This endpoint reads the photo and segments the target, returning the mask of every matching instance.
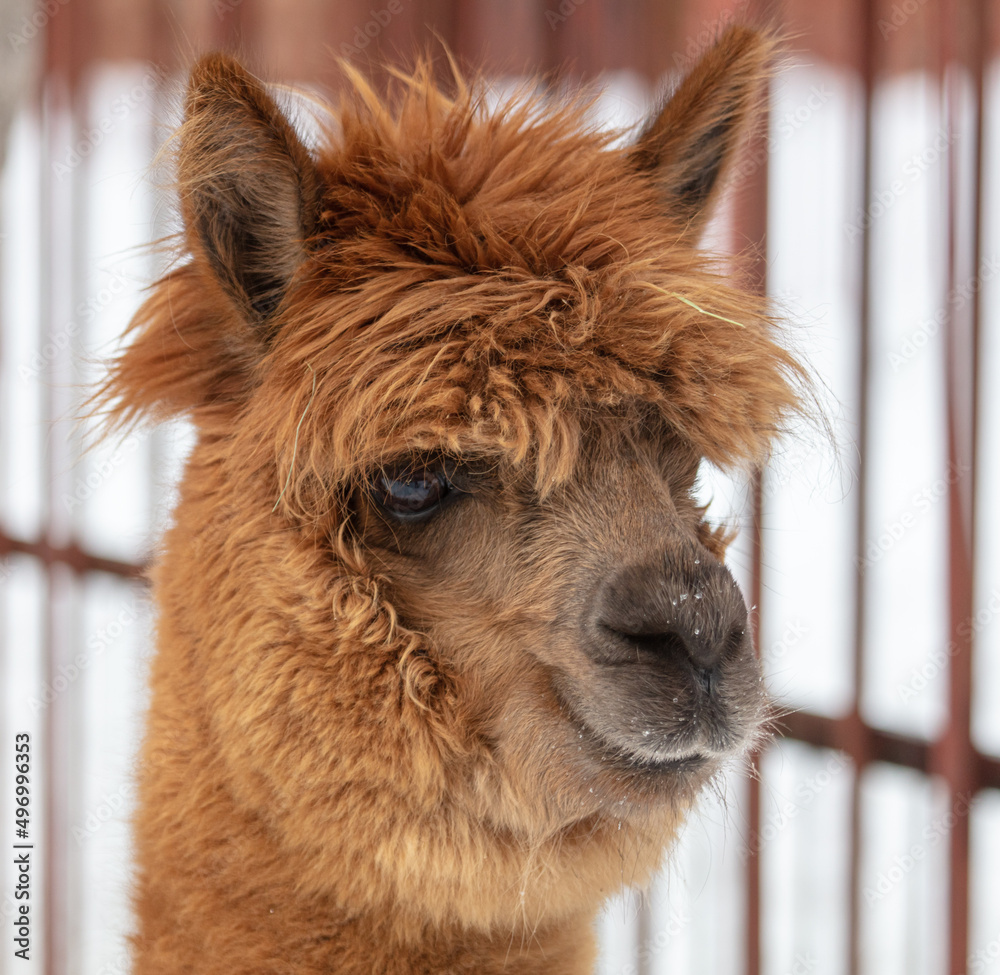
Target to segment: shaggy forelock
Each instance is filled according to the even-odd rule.
[[[236,318],[203,256],[162,278],[129,327],[138,337],[94,400],[121,423],[188,412],[203,429],[220,420],[224,434],[245,440],[240,462],[278,470],[273,494],[287,514],[314,512],[379,465],[420,450],[503,457],[516,465],[530,464],[540,493],[573,476],[582,425],[597,412],[636,415],[654,408],[685,443],[710,462],[723,467],[759,462],[792,413],[801,409],[805,372],[783,346],[765,300],[733,283],[732,268],[720,268],[696,247],[688,228],[664,205],[655,176],[637,168],[635,154],[592,123],[592,93],[551,106],[544,95],[525,90],[487,112],[487,84],[455,81],[456,93],[447,97],[434,83],[431,62],[424,61],[383,100],[355,73],[335,117],[322,131],[307,192],[320,214],[308,220],[302,260],[266,324],[251,327]],[[195,113],[184,124],[177,144],[196,144],[210,120]],[[257,305],[270,308],[270,291],[264,288]]]
[[[588,412],[656,406],[673,429],[710,461],[723,466],[762,459],[767,444],[798,404],[799,366],[775,341],[775,327],[762,300],[727,283],[659,204],[656,187],[588,121],[589,102],[582,99],[549,113],[542,96],[522,97],[487,116],[482,88],[475,85],[448,99],[433,85],[428,64],[404,81],[397,105],[381,102],[360,81],[340,112],[341,125],[321,150],[322,216],[306,262],[279,313],[280,327],[264,371],[282,392],[288,409],[275,414],[271,397],[260,397],[268,412],[250,420],[263,425],[261,440],[282,445],[280,466],[295,480],[305,470],[342,483],[390,457],[420,449],[507,454],[515,463],[533,462],[540,491],[572,474],[582,420]]]

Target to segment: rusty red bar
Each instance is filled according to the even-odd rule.
[[[947,783],[950,809],[970,797],[974,789],[971,732],[972,638],[962,621],[973,617],[975,513],[977,400],[978,292],[969,315],[949,302],[944,337],[948,470],[971,472],[971,477],[948,478],[948,594],[949,638],[956,651],[950,654],[948,673],[948,713],[944,732],[931,750],[932,767]],[[949,834],[949,882],[947,950],[948,972],[963,972],[968,952],[969,914],[969,817],[960,816]],[[956,135],[963,115],[953,70],[966,52],[959,51],[955,28],[962,7],[969,7],[961,0],[947,0],[939,7],[939,65],[945,120],[949,132]],[[977,109],[974,190],[976,203],[973,221],[973,267],[979,267],[980,254],[983,57],[984,11],[978,10],[979,31],[972,31],[970,56],[975,74]],[[957,237],[961,223],[960,171],[962,155],[953,151],[947,159],[947,294],[953,293],[954,284],[964,276]]]
[[[761,163],[737,193],[734,218],[735,252],[742,253],[752,246],[753,260],[745,270],[749,273],[751,286],[761,294],[767,292],[767,269],[768,155],[767,151],[769,112],[766,106],[747,152],[751,158],[760,159]],[[759,835],[761,826],[761,804],[759,770],[762,751],[756,751],[750,758],[753,773],[748,780],[747,815],[748,854],[745,862],[746,906],[746,930],[744,971],[749,975],[759,975],[763,967],[761,933],[761,872]],[[755,648],[760,652],[761,612],[763,589],[763,509],[762,473],[758,468],[752,479],[750,532],[751,546],[750,617]]]
[[[851,715],[835,718],[813,714],[805,710],[784,715],[778,723],[777,730],[782,736],[810,743],[823,748],[839,749],[845,751],[856,765],[874,762],[885,762],[930,774],[936,771],[933,744],[921,739],[872,728],[866,729],[864,747],[856,751],[852,750],[853,719]],[[970,788],[977,790],[987,788],[1000,788],[1000,759],[985,755],[972,748],[968,761],[970,771]]]
[[[47,540],[29,542],[15,538],[0,532],[0,558],[13,554],[22,554],[36,559],[45,566],[64,565],[77,574],[94,571],[134,578],[141,578],[145,568],[141,565],[96,555],[83,549],[76,543],[60,546],[51,545]]]
[[[864,678],[866,613],[867,609],[863,558],[869,527],[866,505],[869,446],[868,432],[871,341],[870,314],[872,275],[872,248],[870,231],[864,228],[860,240],[860,284],[858,298],[859,355],[858,374],[857,506],[854,654],[854,698],[851,712],[840,725],[837,746],[855,758],[855,775],[852,783],[849,863],[848,968],[850,975],[859,975],[862,968],[861,951],[861,904],[859,893],[861,887],[862,779],[864,771],[872,757],[872,736],[860,713]],[[875,59],[877,6],[874,0],[860,0],[858,11],[860,19],[858,36],[861,40],[860,62],[863,86],[863,163],[861,185],[861,205],[866,207],[871,196],[874,153],[873,98],[877,67]]]
[[[39,770],[44,816],[38,854],[42,864],[40,902],[43,924],[43,955],[45,975],[57,975],[65,970],[65,927],[60,894],[67,887],[66,852],[60,829],[61,797],[59,788],[62,759],[57,708],[46,708],[43,722],[41,750],[44,757]],[[54,284],[50,251],[51,237],[53,183],[49,158],[52,153],[53,125],[53,100],[65,95],[68,86],[55,67],[67,57],[59,32],[53,29],[48,32],[50,62],[40,80],[40,89],[37,101],[40,133],[39,284],[39,318],[37,324],[41,337],[47,339],[54,326],[52,298]],[[45,564],[45,610],[42,632],[43,678],[48,684],[55,675],[58,655],[54,634],[58,632],[53,616],[56,592],[53,563]],[[41,463],[43,524],[48,525],[51,509],[52,462],[48,452],[44,451]],[[52,420],[53,392],[48,388],[44,399],[43,418]]]

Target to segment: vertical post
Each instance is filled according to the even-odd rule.
[[[863,225],[860,240],[860,266],[858,304],[859,342],[858,381],[858,434],[857,509],[854,652],[854,687],[853,706],[844,724],[846,750],[856,758],[856,773],[852,784],[849,867],[850,906],[848,916],[848,972],[857,975],[861,970],[861,900],[859,896],[861,882],[862,778],[872,753],[869,731],[861,715],[861,703],[864,691],[865,633],[867,606],[864,569],[865,545],[869,529],[868,512],[866,502],[868,490],[870,361],[872,340],[870,322],[872,279],[872,237],[870,227]],[[873,114],[873,102],[877,68],[875,55],[878,8],[876,0],[860,0],[858,6],[863,94],[863,134],[861,195],[862,207],[867,207],[871,197],[875,152]]]
[[[753,160],[760,159],[761,163],[739,187],[734,208],[735,251],[740,253],[751,247],[753,256],[746,266],[751,288],[761,295],[767,292],[767,278],[768,150],[769,107],[765,106],[758,127],[747,150]],[[757,749],[749,758],[754,772],[748,782],[747,811],[747,834],[749,846],[746,862],[746,910],[745,975],[758,975],[762,971],[760,844],[760,786],[758,770],[762,753]],[[751,575],[749,597],[751,607],[750,620],[755,648],[760,652],[763,548],[763,471],[756,470],[751,480]]]
[[[953,300],[946,303],[947,320],[944,327],[948,481],[948,579],[949,635],[948,712],[944,731],[931,750],[931,769],[946,780],[953,825],[948,835],[949,867],[947,966],[948,973],[964,971],[968,949],[969,905],[969,805],[972,800],[974,755],[970,727],[973,641],[968,622],[973,616],[975,523],[978,413],[979,290],[974,288],[971,303],[961,308]],[[947,231],[947,294],[952,295],[957,281],[965,279],[967,272],[978,273],[981,259],[981,182],[983,146],[983,47],[986,28],[985,5],[974,0],[969,10],[973,24],[967,52],[960,49],[954,26],[964,5],[961,0],[946,0],[939,9],[940,67],[943,113],[950,137],[975,138],[973,181],[972,268],[961,267],[963,249],[956,238],[963,224],[962,211],[969,201],[961,193],[963,153],[957,149],[947,154],[946,209]],[[968,53],[975,79],[976,119],[974,131],[962,133],[957,131],[963,117],[956,67]]]
[[[42,869],[37,896],[43,920],[43,955],[45,975],[62,975],[66,970],[65,915],[63,895],[67,880],[63,797],[60,792],[63,762],[59,703],[55,701],[44,713],[38,774],[43,822],[38,854]],[[52,255],[53,196],[55,190],[52,177],[53,146],[57,142],[59,115],[67,110],[68,77],[71,54],[68,35],[62,28],[61,17],[53,17],[47,26],[45,36],[46,52],[39,82],[38,110],[39,114],[39,316],[37,327],[44,340],[55,328],[54,291],[56,284]],[[45,613],[42,633],[43,679],[47,686],[52,686],[58,662],[57,627],[53,611],[60,589],[58,568],[45,562]],[[41,475],[43,500],[40,530],[46,543],[51,546],[52,482],[53,468],[52,459],[47,449],[43,454]],[[46,424],[51,421],[56,403],[48,381],[42,415]]]

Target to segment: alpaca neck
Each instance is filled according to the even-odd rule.
[[[297,856],[288,854],[276,832],[257,814],[246,811],[227,789],[225,772],[208,744],[210,734],[189,709],[180,713],[161,691],[153,706],[135,826],[139,875],[135,902],[139,930],[134,940],[134,975],[166,975],[188,970],[208,975],[277,971],[306,975],[400,975],[466,972],[481,975],[580,975],[592,971],[595,951],[591,915],[580,915],[555,925],[473,932],[421,922],[416,914],[408,922],[398,909],[355,911],[336,900],[356,869],[344,863],[342,877],[330,876],[330,894],[325,900],[301,889]]]

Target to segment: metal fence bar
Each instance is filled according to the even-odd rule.
[[[973,617],[976,471],[979,463],[976,440],[978,307],[976,298],[968,316],[948,303],[948,318],[944,332],[948,463],[948,471],[970,471],[965,477],[948,477],[948,502],[949,638],[956,652],[950,654],[948,673],[948,712],[945,729],[931,752],[934,768],[947,782],[950,809],[969,801],[975,787],[971,736],[972,638],[963,622]],[[970,52],[976,87],[976,128],[973,133],[961,132],[962,108],[955,70],[962,59],[954,26],[961,11],[974,14],[971,4],[950,0],[939,7],[940,67],[945,117],[950,135],[975,137],[974,211],[972,225],[973,268],[979,267],[981,228],[981,185],[983,66],[981,33],[974,32]],[[949,835],[948,972],[963,972],[969,945],[969,880],[970,824],[968,815],[957,816]],[[964,277],[958,235],[961,229],[960,165],[963,161],[960,153],[952,152],[947,158],[947,294],[953,294],[956,282]],[[980,6],[977,19],[984,29],[983,12]]]
[[[766,294],[768,289],[767,260],[768,198],[769,172],[767,147],[770,116],[766,102],[747,150],[747,157],[761,160],[742,186],[738,188],[734,210],[734,251],[741,254],[750,246],[752,257],[745,269],[749,276],[749,284],[758,294]],[[751,757],[751,773],[747,786],[747,833],[749,845],[744,865],[746,898],[744,973],[748,975],[760,975],[763,968],[762,944],[761,811],[761,791],[760,774],[762,749],[757,749]],[[751,570],[749,600],[752,608],[750,615],[754,644],[759,655],[762,628],[764,528],[763,521],[763,474],[758,468],[751,479],[750,513]],[[762,3],[751,1],[747,15],[762,15]]]
[[[46,539],[27,541],[15,538],[0,531],[0,558],[13,554],[23,554],[36,559],[45,566],[64,565],[77,574],[94,571],[134,578],[141,578],[145,568],[138,564],[96,555],[85,550],[75,542],[63,546],[53,545]]]
[[[44,761],[39,777],[42,789],[43,825],[40,855],[43,865],[41,887],[44,939],[44,968],[47,975],[65,972],[65,956],[62,938],[61,891],[65,889],[65,846],[60,830],[62,806],[59,786],[63,754],[57,707],[46,709],[42,731]],[[57,97],[58,84],[53,84],[49,63],[40,81],[41,89],[38,101],[40,142],[39,153],[40,172],[39,251],[39,321],[35,324],[44,339],[55,330],[53,306],[54,277],[51,257],[52,187],[50,159],[54,137],[52,99]],[[57,593],[54,573],[57,563],[45,564],[46,611],[43,628],[43,677],[50,685],[57,671],[58,649],[55,644],[55,634],[59,632],[53,614]],[[50,453],[46,450],[42,455],[43,535],[48,536],[52,499],[52,465]],[[51,423],[53,406],[51,386],[44,397],[43,417]],[[56,34],[48,34],[50,56],[54,54]]]
[[[865,740],[862,747],[850,740],[855,732],[853,716],[847,715],[837,718],[814,714],[806,711],[798,711],[782,717],[778,729],[783,737],[803,741],[819,747],[842,750],[857,764],[867,765],[873,762],[883,762],[929,774],[935,773],[934,743],[918,738],[869,727],[865,732]],[[970,775],[970,788],[974,791],[990,788],[1000,788],[1000,758],[984,754],[972,748],[968,760]]]
[[[863,773],[871,758],[872,737],[861,716],[860,708],[863,692],[865,653],[865,630],[867,606],[864,570],[864,557],[869,521],[866,505],[869,440],[868,436],[871,344],[870,312],[872,293],[872,244],[870,230],[863,225],[860,240],[860,283],[858,297],[859,356],[858,363],[857,515],[854,649],[854,696],[852,709],[839,730],[838,746],[853,756],[855,767],[851,800],[849,894],[851,902],[848,917],[848,975],[859,975],[863,966],[861,954],[861,887],[862,781]],[[871,0],[861,0],[858,4],[861,72],[863,88],[863,166],[861,184],[861,203],[864,208],[871,197],[874,160],[873,92],[876,76],[876,4]]]

